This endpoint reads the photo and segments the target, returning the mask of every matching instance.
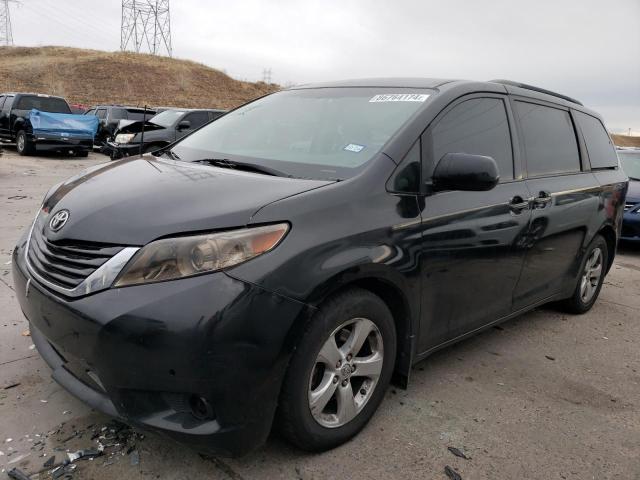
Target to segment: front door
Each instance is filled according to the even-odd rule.
[[[501,182],[489,192],[441,192],[425,197],[422,214],[423,224],[422,272],[423,276],[422,317],[419,346],[421,352],[508,315],[512,310],[512,294],[521,272],[524,254],[520,241],[526,233],[530,219],[529,191],[520,174],[519,162],[514,163],[514,147],[518,143],[512,134],[505,96],[484,94],[465,97],[447,108],[423,136],[423,177],[429,179],[438,160],[448,153],[465,153],[491,156],[497,162]]]

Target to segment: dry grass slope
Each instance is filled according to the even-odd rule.
[[[612,134],[612,139],[615,145],[622,147],[635,147],[640,148],[640,136],[634,136],[620,135]]]
[[[50,46],[37,48],[17,47],[0,47],[0,91],[23,91],[45,93],[64,96],[72,103],[88,104],[114,103],[140,105],[223,108],[231,108],[275,90],[276,85],[238,81],[219,71],[195,62],[141,54],[89,50]]]

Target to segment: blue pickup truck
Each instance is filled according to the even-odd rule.
[[[36,152],[51,151],[73,154],[77,156],[86,157],[93,147],[93,142],[98,126],[98,119],[73,114],[68,104],[63,98],[41,94],[27,93],[1,93],[0,98],[0,141],[6,143],[15,143],[17,152],[21,155],[29,155]]]

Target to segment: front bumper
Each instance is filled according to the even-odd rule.
[[[247,453],[264,442],[270,431],[282,380],[290,352],[286,337],[295,320],[309,312],[304,304],[263,290],[220,273],[161,283],[106,290],[76,299],[65,299],[41,286],[30,275],[24,260],[24,242],[13,251],[13,271],[15,290],[23,312],[31,324],[33,340],[39,352],[53,370],[53,378],[70,392],[94,408],[131,424],[155,429],[202,452],[237,456]],[[190,409],[189,398],[203,397],[212,408],[213,416],[199,420]]]
[[[140,154],[140,147],[141,147],[139,143],[123,144],[116,143],[112,141],[107,141],[102,148],[102,153],[109,155],[113,159],[118,159],[126,157]]]
[[[63,137],[58,135],[40,134],[32,134],[30,140],[37,151],[72,151],[76,152],[81,151],[91,151],[93,148],[93,139],[89,137]]]

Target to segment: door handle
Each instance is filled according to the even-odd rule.
[[[544,208],[552,202],[552,197],[549,191],[540,191],[538,195],[538,197],[534,198],[533,202],[534,204],[534,208]]]
[[[529,209],[530,205],[530,201],[528,199],[524,199],[519,195],[513,197],[509,203],[509,208],[513,214],[520,214],[524,210]]]

